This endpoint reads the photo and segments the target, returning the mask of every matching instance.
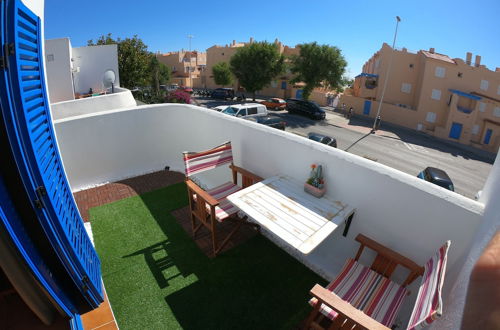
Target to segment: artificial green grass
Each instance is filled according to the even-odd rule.
[[[102,264],[102,274],[110,302],[120,329],[287,329],[296,327],[307,315],[310,310],[307,303],[309,290],[316,283],[325,283],[322,279],[262,236],[258,235],[241,245],[212,259],[204,255],[169,212],[188,204],[185,183],[180,183],[165,188],[91,209],[90,214],[95,244]]]

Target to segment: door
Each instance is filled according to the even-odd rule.
[[[304,90],[300,89],[296,91],[296,99],[297,99],[301,100],[303,96],[303,91]]]
[[[29,197],[31,206],[35,213],[38,222],[57,259],[75,291],[74,299],[78,301],[77,311],[82,312],[98,306],[103,300],[99,259],[87,234],[70,189],[59,153],[53,129],[46,89],[42,52],[43,42],[41,38],[41,20],[19,0],[1,2],[5,17],[1,31],[5,39],[2,44],[2,63],[0,82],[1,98],[1,116],[11,153],[16,165],[24,190]]]
[[[371,101],[367,100],[364,102],[364,106],[363,113],[365,115],[369,115],[371,106]]]
[[[487,129],[486,133],[484,137],[483,144],[489,144],[491,139],[492,133],[492,129]]]
[[[463,125],[460,123],[453,123],[451,128],[450,130],[449,137],[458,140],[460,137]]]

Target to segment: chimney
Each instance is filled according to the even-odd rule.
[[[496,67],[495,72],[500,72],[500,67]]]
[[[435,48],[431,47],[429,50],[430,53],[434,54],[435,52]]]
[[[250,43],[253,43],[254,42],[254,38],[252,37],[250,37]]]
[[[466,64],[471,65],[472,54],[471,52],[467,52],[466,55]]]
[[[480,55],[476,55],[475,58],[475,67],[479,67],[479,66],[481,62],[481,57]]]
[[[234,39],[232,42],[233,47],[234,45],[235,47],[236,42]]]
[[[401,49],[403,50],[401,51],[406,53],[407,52],[407,48],[405,47],[404,47]]]

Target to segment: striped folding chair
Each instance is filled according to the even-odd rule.
[[[446,258],[449,242],[426,264],[425,268],[418,265],[409,259],[359,233],[356,239],[361,244],[355,259],[348,259],[340,273],[326,288],[316,285],[310,292],[313,297],[309,302],[313,309],[305,323],[305,328],[321,329],[325,327],[332,329],[391,329],[405,297],[410,293],[407,287],[420,275],[423,279],[408,329],[416,329],[420,326],[429,325],[441,311],[441,305],[440,292],[446,264]],[[369,268],[357,262],[365,246],[375,251],[377,255]],[[408,269],[410,273],[401,285],[392,281],[390,277],[398,265]]]
[[[420,286],[416,301],[408,326],[408,330],[420,329],[429,325],[435,320],[442,315],[442,302],[441,293],[446,269],[447,259],[447,255],[451,241],[447,241],[425,265],[425,269]]]
[[[226,197],[239,190],[262,180],[260,177],[242,168],[238,167],[233,164],[232,148],[230,141],[206,151],[198,152],[183,152],[183,158],[185,165],[186,184],[188,189],[188,194],[190,206],[190,210],[193,232],[193,237],[195,237],[198,230],[204,226],[211,232],[213,251],[215,257],[243,224],[249,224],[258,228],[257,226],[246,221],[246,217],[241,218],[237,215],[238,209],[229,202]],[[232,172],[233,181],[224,183],[206,191],[201,188],[192,180],[192,176],[199,173],[217,168],[217,167],[228,165]],[[217,224],[227,220],[236,220],[237,222],[234,228],[220,244],[218,244],[217,237]],[[238,172],[241,176],[241,188],[238,184]]]

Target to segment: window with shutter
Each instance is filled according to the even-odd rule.
[[[2,30],[5,37],[2,77],[4,88],[2,99],[2,115],[5,121],[7,136],[25,189],[28,195],[33,197],[32,205],[47,238],[67,273],[91,309],[97,307],[103,299],[99,259],[90,241],[75,203],[63,168],[54,134],[46,91],[43,64],[41,32],[41,21],[19,0],[14,1],[2,2],[2,6],[6,5],[5,20]]]

